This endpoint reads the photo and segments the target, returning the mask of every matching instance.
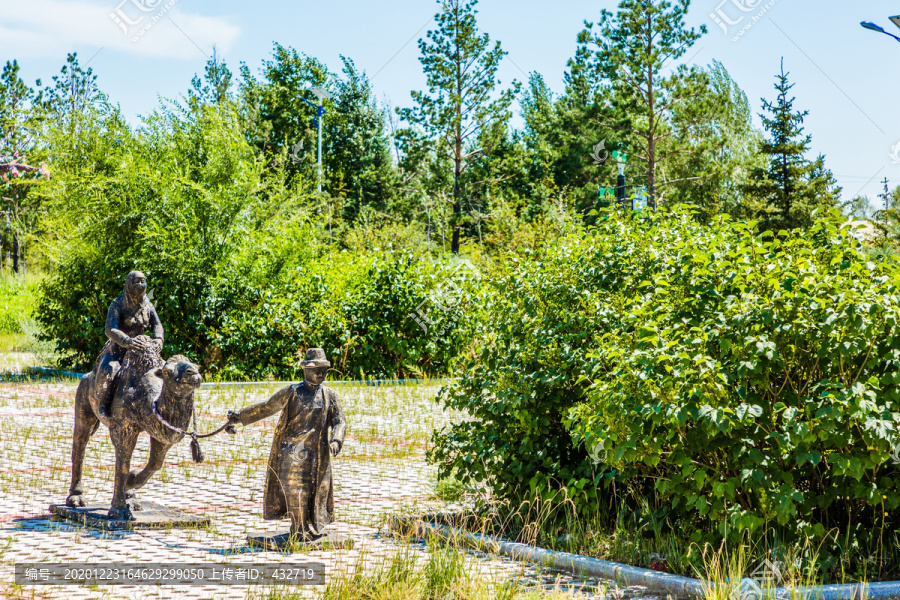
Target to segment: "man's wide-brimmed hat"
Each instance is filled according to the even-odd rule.
[[[304,360],[300,363],[302,367],[330,367],[331,363],[327,360],[323,349],[319,348],[311,348],[307,350]]]

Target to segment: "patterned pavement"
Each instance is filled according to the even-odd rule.
[[[244,598],[261,596],[260,591],[243,586],[17,586],[12,582],[15,562],[144,562],[148,563],[275,562],[320,561],[326,565],[326,577],[371,566],[404,549],[426,556],[426,545],[401,541],[387,534],[383,526],[388,517],[412,510],[420,512],[446,509],[433,496],[434,469],[423,458],[432,431],[453,419],[433,401],[438,386],[336,386],[349,424],[343,452],[334,461],[336,521],[332,530],[350,535],[356,541],[353,550],[321,551],[289,555],[247,547],[247,533],[285,531],[289,523],[262,520],[262,501],[265,467],[277,416],[239,430],[236,436],[224,434],[201,442],[205,463],[193,464],[187,440],[170,450],[164,467],[138,493],[138,498],[212,518],[211,526],[200,529],[140,530],[129,532],[104,532],[49,519],[48,505],[64,502],[69,485],[74,383],[0,383],[0,597],[50,599],[113,598]],[[110,503],[114,457],[107,431],[102,426],[88,445],[84,476],[85,500],[89,503]],[[221,424],[227,411],[266,399],[275,389],[213,390],[197,392],[198,430],[208,432]],[[538,586],[560,585],[579,588],[583,583],[552,572],[543,572],[517,562],[472,552],[468,556],[489,578],[521,577]],[[146,461],[150,438],[142,435],[132,463],[138,467]],[[312,599],[322,594],[323,586],[293,587]]]

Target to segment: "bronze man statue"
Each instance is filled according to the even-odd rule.
[[[291,535],[306,541],[313,541],[322,537],[328,524],[332,522],[334,509],[331,458],[341,451],[345,434],[346,423],[337,392],[323,385],[330,364],[321,348],[310,348],[302,362],[305,381],[283,388],[266,401],[229,414],[229,421],[248,425],[282,411],[275,431],[268,463],[264,492],[264,520],[276,520],[288,515],[291,520]]]
[[[164,330],[155,309],[145,294],[147,283],[145,275],[138,271],[131,271],[126,278],[123,293],[114,300],[109,307],[105,329],[108,340],[95,362],[92,377],[90,393],[90,401],[101,418],[108,418],[110,414],[109,406],[115,379],[122,366],[122,362],[127,350],[150,351],[150,344],[156,344],[156,355],[162,350]],[[144,335],[149,329],[151,342],[142,341]]]

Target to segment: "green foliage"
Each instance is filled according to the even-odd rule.
[[[154,301],[165,326],[167,352],[189,354],[196,360],[206,360],[210,349],[210,328],[231,299],[215,295],[219,279],[225,272],[226,259],[251,238],[246,235],[279,213],[272,206],[290,205],[284,189],[262,181],[262,166],[245,142],[233,112],[201,106],[197,112],[161,111],[148,118],[140,135],[122,132],[127,143],[121,144],[117,164],[110,164],[108,174],[95,170],[82,176],[77,171],[52,181],[48,201],[60,224],[53,228],[59,236],[58,267],[43,284],[38,319],[52,337],[73,367],[86,368],[105,341],[103,330],[108,305],[121,291],[125,275],[132,269],[144,270],[155,293]]]
[[[356,221],[365,209],[392,213],[396,211],[394,190],[397,180],[391,157],[385,123],[385,112],[377,106],[374,92],[366,75],[358,71],[351,59],[342,56],[342,77],[337,78],[336,95],[332,110],[326,118],[328,125],[323,153],[327,156],[332,195],[343,197],[343,217],[348,221]]]
[[[311,190],[317,181],[317,148],[318,142],[316,109],[305,101],[319,102],[307,89],[314,86],[326,88],[335,97],[322,101],[326,112],[323,118],[323,189],[330,194],[329,211],[338,222],[342,217],[351,223],[365,206],[382,212],[393,206],[395,174],[391,160],[384,113],[377,105],[373,91],[366,75],[358,71],[352,60],[342,56],[342,75],[332,74],[320,60],[276,43],[272,58],[264,63],[261,78],[255,78],[245,64],[241,68],[240,99],[241,111],[247,127],[249,141],[267,158],[274,161],[290,175],[302,178]],[[209,65],[206,79],[210,79]]]
[[[746,95],[732,78],[722,63],[715,61],[705,69],[705,77],[690,101],[676,104],[671,112],[672,144],[680,150],[673,156],[670,166],[672,178],[683,180],[671,187],[667,194],[667,202],[691,204],[699,211],[700,218],[706,220],[719,213],[737,214],[742,209],[743,189],[749,181],[749,175],[757,167],[765,165],[759,149],[763,134],[753,127],[751,109]]]
[[[12,156],[17,151],[22,152],[27,147],[33,145],[33,132],[29,122],[33,116],[30,109],[34,96],[34,90],[28,87],[19,76],[20,68],[16,60],[6,62],[0,75],[0,155]]]
[[[457,353],[467,345],[466,330],[477,312],[470,309],[468,296],[478,293],[475,287],[468,285],[455,313],[427,306],[425,312],[432,323],[425,332],[412,317],[430,294],[438,293],[451,281],[458,281],[452,263],[436,263],[408,254],[385,253],[361,255],[344,252],[332,252],[300,266],[282,272],[282,278],[271,285],[248,289],[245,299],[224,316],[215,333],[219,351],[227,358],[221,376],[233,378],[301,375],[299,363],[308,347],[321,346],[330,358],[337,378],[403,378],[447,373]]]
[[[581,279],[593,270],[588,263],[592,254],[589,244],[583,244],[577,235],[562,238],[534,258],[509,255],[504,258],[505,269],[487,278],[488,293],[483,317],[474,332],[480,352],[457,385],[441,390],[444,405],[467,412],[472,417],[438,434],[430,458],[440,464],[443,476],[454,474],[467,486],[487,485],[500,498],[521,498],[543,490],[551,494],[556,490],[544,486],[548,477],[560,478],[564,481],[592,479],[592,469],[584,451],[575,445],[564,421],[571,407],[582,397],[586,386],[578,380],[587,374],[587,354],[598,334],[595,314],[599,307]],[[588,503],[600,500],[593,486],[580,485],[590,497]],[[598,271],[596,277],[616,278],[616,270]]]
[[[0,232],[0,253],[15,253],[19,259],[23,258],[25,248],[31,245],[29,236],[36,228],[40,215],[40,202],[39,187],[49,173],[43,160],[47,157],[47,148],[42,146],[38,133],[43,114],[40,108],[41,101],[19,76],[20,69],[17,61],[7,61],[0,75],[0,166],[8,168],[0,168],[0,214],[4,217],[5,225]],[[17,165],[10,169],[8,164]]]
[[[22,334],[22,321],[32,316],[36,301],[39,278],[32,275],[27,276],[5,273],[0,276],[0,334]]]
[[[579,47],[578,55],[569,62],[570,72],[566,74],[566,92],[561,98],[554,98],[542,75],[532,73],[522,101],[522,114],[526,124],[524,136],[527,158],[519,173],[515,174],[508,185],[523,201],[524,206],[519,211],[524,220],[533,221],[552,211],[562,195],[568,195],[580,216],[590,222],[589,212],[599,206],[598,187],[616,182],[615,162],[609,159],[611,151],[619,149],[621,142],[606,123],[609,119],[609,102],[599,82],[599,77],[584,64],[587,49]],[[595,165],[595,156],[602,161]]]
[[[446,473],[491,486],[500,497],[552,496],[561,486],[584,515],[609,507],[639,521],[653,518],[687,530],[695,541],[764,533],[773,527],[785,541],[838,535],[845,548],[866,541],[876,544],[881,531],[897,529],[900,500],[900,471],[890,458],[900,417],[900,346],[897,329],[899,272],[893,263],[872,263],[857,240],[831,220],[819,220],[809,230],[759,236],[752,225],[720,217],[705,227],[678,209],[654,222],[609,217],[584,236],[564,241],[534,261],[513,263],[509,274],[492,282],[496,298],[487,304],[482,355],[459,384],[443,392],[446,405],[469,411],[473,419],[438,434],[432,455]]]
[[[437,310],[427,333],[411,318],[431,294],[439,292],[455,266],[430,257],[431,246],[421,244],[421,230],[391,220],[389,226],[380,210],[391,175],[379,111],[375,108],[368,82],[345,60],[345,79],[333,83],[342,94],[331,106],[336,182],[352,183],[356,191],[339,190],[341,196],[311,195],[303,169],[283,168],[287,147],[279,144],[272,153],[270,132],[305,132],[289,114],[291,90],[307,79],[320,84],[330,76],[313,61],[279,46],[262,83],[245,76],[239,98],[229,94],[230,71],[215,57],[208,63],[204,80],[197,79],[184,102],[167,102],[133,132],[114,108],[88,94],[67,104],[56,88],[44,101],[49,110],[60,110],[65,118],[48,121],[43,135],[53,142],[59,174],[40,191],[46,208],[44,250],[54,268],[42,287],[37,318],[47,340],[55,340],[64,366],[87,370],[105,341],[104,322],[109,303],[121,292],[124,276],[134,268],[145,272],[166,332],[166,353],[185,353],[201,363],[208,377],[260,378],[297,376],[298,353],[311,346],[325,347],[342,376],[402,377],[446,373],[458,352],[468,346],[463,332],[472,313]],[[80,70],[72,57],[64,72],[79,80],[78,88],[93,89],[92,74]],[[348,229],[337,211],[345,197],[352,199],[357,228]]]
[[[188,93],[190,100],[197,103],[214,104],[221,104],[230,98],[230,91],[233,74],[224,62],[220,61],[215,47],[213,47],[213,54],[206,64],[203,79],[195,75],[191,83],[191,88]]]

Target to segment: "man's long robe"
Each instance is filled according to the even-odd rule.
[[[346,423],[337,392],[323,385],[314,388],[303,382],[282,389],[265,402],[242,409],[239,413],[241,424],[248,425],[282,411],[276,428],[268,463],[264,495],[264,518],[268,520],[278,519],[290,514],[303,518],[302,526],[312,525],[319,534],[333,519],[334,509],[330,443],[336,441],[343,447]]]

